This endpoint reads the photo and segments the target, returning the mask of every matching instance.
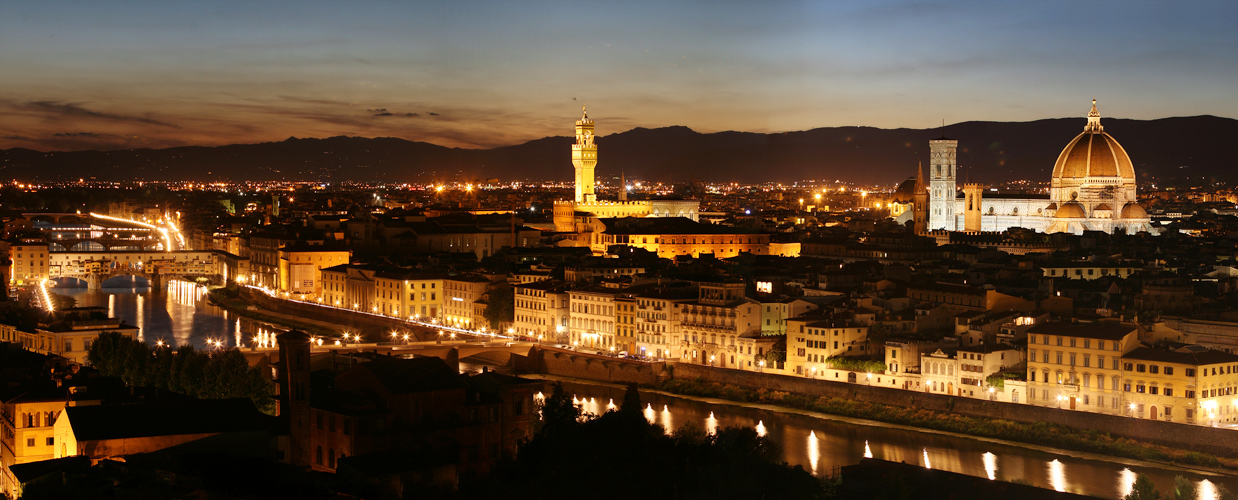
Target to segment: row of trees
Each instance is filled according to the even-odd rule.
[[[801,468],[785,464],[777,443],[757,434],[752,427],[729,427],[710,434],[700,427],[689,423],[668,436],[663,427],[648,422],[642,413],[643,403],[635,386],[630,386],[619,408],[596,417],[584,414],[561,384],[557,384],[541,408],[542,426],[530,441],[523,444],[515,458],[499,462],[489,478],[474,486],[462,485],[462,498],[576,498],[582,495],[603,499],[664,498],[699,499],[739,498],[812,500],[832,498],[832,485],[823,483]]]
[[[226,349],[210,353],[197,350],[190,344],[174,350],[168,347],[152,348],[145,343],[116,332],[104,332],[95,340],[88,354],[89,363],[104,375],[118,377],[131,386],[154,387],[202,399],[250,398],[261,411],[270,414],[275,413],[274,384],[258,369],[249,367],[247,360],[238,349]]]

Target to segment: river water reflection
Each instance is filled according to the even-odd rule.
[[[1162,492],[1172,488],[1174,476],[1181,475],[1199,483],[1200,500],[1214,500],[1217,483],[1233,490],[1238,489],[1238,479],[1230,476],[1211,476],[1159,467],[1124,463],[1119,459],[1094,459],[978,440],[875,425],[864,425],[735,405],[717,405],[653,394],[642,394],[645,418],[670,430],[691,423],[709,431],[732,426],[754,427],[780,445],[787,463],[801,466],[817,475],[829,475],[839,467],[856,463],[865,456],[1004,481],[1023,480],[1039,487],[1104,498],[1120,498],[1129,492],[1137,473],[1148,474]],[[604,386],[571,383],[566,385],[586,412],[600,414],[613,402],[622,401],[623,390]]]
[[[174,281],[157,293],[147,286],[107,287],[100,290],[89,290],[83,287],[56,287],[53,292],[74,298],[78,306],[104,307],[111,315],[139,328],[139,338],[152,345],[161,340],[174,346],[189,345],[205,349],[208,340],[220,340],[225,347],[247,345],[254,336],[269,330],[266,325],[248,320],[208,303],[202,290],[186,282]],[[104,284],[111,285],[123,280],[113,279]],[[144,284],[135,280],[134,285]]]

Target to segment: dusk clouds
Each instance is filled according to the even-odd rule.
[[[391,136],[461,147],[491,147],[567,133],[584,103],[605,135],[639,126],[685,125],[701,131],[738,130],[770,132],[842,125],[921,128],[945,121],[986,120],[1014,121],[1079,115],[1095,96],[1108,116],[1144,118],[1206,114],[1238,117],[1238,31],[1229,26],[1238,16],[1238,2],[757,2],[745,3],[685,2],[246,2],[214,2],[6,2],[0,6],[0,147],[47,149],[159,147],[189,144],[219,144],[344,135]]]

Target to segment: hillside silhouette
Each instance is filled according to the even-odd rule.
[[[1082,117],[1020,122],[964,122],[933,129],[882,129],[867,127],[837,127],[771,134],[742,132],[699,133],[683,126],[649,129],[641,128],[599,137],[598,180],[617,178],[622,171],[630,178],[658,181],[760,182],[835,179],[868,183],[893,183],[914,174],[917,163],[928,159],[928,140],[944,136],[959,140],[959,178],[982,182],[1026,179],[1047,181],[1058,153],[1086,124]],[[27,180],[79,179],[128,180],[256,181],[265,180],[428,182],[497,178],[501,180],[571,180],[573,172],[570,160],[571,137],[549,137],[492,149],[461,149],[396,138],[333,137],[320,139],[292,138],[279,142],[220,146],[102,151],[42,152],[18,148],[0,151],[0,178]],[[1207,177],[1233,181],[1238,175],[1232,168],[1227,146],[1238,136],[1238,120],[1210,115],[1149,120],[1103,118],[1103,125],[1127,150],[1141,179],[1171,177]]]

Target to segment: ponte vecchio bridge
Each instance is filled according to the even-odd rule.
[[[217,279],[228,277],[228,267],[217,251],[89,251],[85,252],[49,252],[48,278],[55,280],[70,278],[86,281],[88,289],[101,289],[104,281],[118,276],[132,276],[141,277],[149,281],[152,288],[163,288],[168,279],[177,277]]]

